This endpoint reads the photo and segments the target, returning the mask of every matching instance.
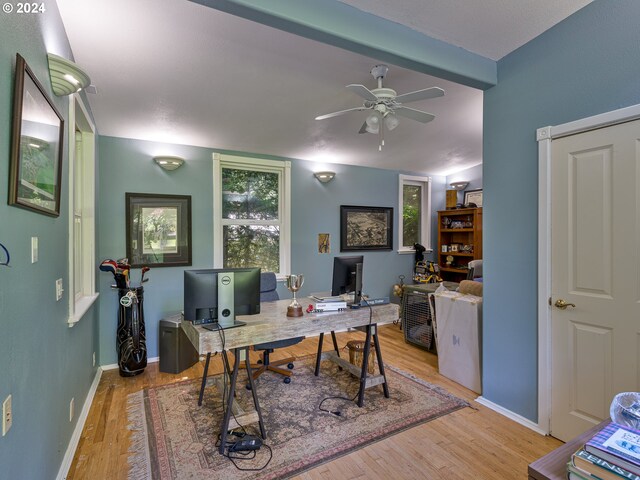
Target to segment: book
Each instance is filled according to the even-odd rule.
[[[572,455],[571,461],[571,465],[583,472],[586,472],[602,480],[620,480],[624,479],[633,480],[640,480],[640,476],[633,473],[615,464],[605,460],[596,455],[592,454],[582,448]]]
[[[567,476],[569,480],[603,480],[577,467],[570,462],[567,465]]]
[[[586,443],[584,449],[588,452],[620,467],[636,475],[640,475],[640,432],[620,425],[612,422],[599,432]]]
[[[315,310],[330,311],[335,311],[347,308],[347,302],[343,301],[322,302],[318,301],[315,305]]]

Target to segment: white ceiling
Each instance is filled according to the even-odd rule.
[[[391,65],[384,84],[400,94],[432,86],[443,88],[447,94],[441,98],[411,103],[411,107],[435,114],[437,119],[425,125],[402,117],[396,130],[385,134],[385,149],[379,153],[377,135],[357,133],[367,114],[361,111],[321,121],[313,120],[317,115],[362,105],[362,99],[343,88],[353,82],[374,88],[375,82],[369,71],[378,61],[268,27],[184,0],[95,0],[89,1],[57,0],[76,61],[90,76],[99,93],[88,96],[100,135],[104,135],[274,155],[330,163],[342,163],[444,175],[482,163],[482,91]],[[583,6],[587,0],[538,1],[478,0],[406,0],[390,2],[381,0],[346,0],[354,6],[490,58],[499,58]]]

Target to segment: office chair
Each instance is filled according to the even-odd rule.
[[[273,361],[270,360],[270,355],[275,349],[287,347],[298,343],[302,341],[305,337],[297,337],[290,339],[277,341],[254,345],[254,350],[258,351],[262,351],[262,356],[257,365],[251,365],[254,380],[268,370],[285,376],[284,383],[290,383],[292,373],[294,357],[289,357],[281,360]],[[275,273],[271,272],[261,272],[260,293],[260,298],[261,302],[265,302],[278,300],[279,296],[276,289],[277,285]],[[280,368],[278,366],[287,364],[288,369]]]
[[[483,259],[473,260],[468,263],[468,271],[467,280],[472,280],[481,279],[483,275],[482,268]]]

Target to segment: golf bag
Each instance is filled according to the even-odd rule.
[[[143,303],[143,286],[132,288],[118,288],[119,305],[117,333],[117,348],[119,372],[121,376],[134,376],[142,373],[147,365],[147,355]]]

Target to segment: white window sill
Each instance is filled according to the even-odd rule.
[[[402,255],[407,254],[415,254],[415,250],[414,249],[402,248],[404,249],[399,249],[398,248],[397,253]],[[426,249],[424,253],[431,253],[434,251],[431,249]]]
[[[82,319],[84,315],[98,298],[99,292],[94,294],[81,297],[78,301],[75,302],[75,310],[68,320],[68,324],[69,328],[71,328]]]

